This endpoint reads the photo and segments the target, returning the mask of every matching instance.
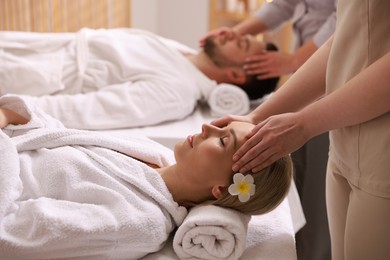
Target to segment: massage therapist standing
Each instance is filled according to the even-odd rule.
[[[390,27],[388,21],[390,13],[390,0],[339,0],[337,8],[337,24],[334,36],[329,40],[270,98],[251,113],[244,117],[232,116],[215,121],[214,125],[223,125],[233,120],[249,121],[258,124],[250,134],[251,138],[236,152],[233,158],[236,162],[232,169],[243,171],[250,169],[256,170],[265,167],[283,155],[293,152],[314,136],[330,130],[330,147],[327,171],[326,189],[327,209],[330,231],[333,260],[350,259],[389,259],[390,253],[388,242],[390,238],[390,162],[389,158],[390,150],[390,73]],[[325,98],[317,99],[325,94]]]
[[[295,72],[334,32],[336,24],[336,8],[337,0],[275,0],[264,4],[254,15],[235,25],[232,29],[239,34],[244,35],[249,33],[254,35],[276,29],[287,21],[291,21],[294,35],[294,51],[290,53],[280,51],[276,52],[266,52],[247,58],[246,72],[263,79],[275,76],[281,76]],[[295,172],[294,178],[300,197],[307,224],[296,234],[298,260],[330,260],[330,242],[325,201],[325,179],[329,145],[329,136],[326,132],[310,140],[298,150],[291,154],[294,162]],[[224,34],[231,35],[225,27],[221,27],[207,34]]]

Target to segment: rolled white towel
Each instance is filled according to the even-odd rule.
[[[230,84],[222,83],[212,90],[207,101],[210,107],[212,116],[224,116],[228,114],[243,115],[249,112],[250,106],[250,101],[248,96],[245,91],[237,86]]]
[[[212,205],[200,205],[191,209],[181,225],[178,228],[174,236],[173,243],[173,248],[177,256],[181,259],[223,259],[236,260],[242,255],[245,249],[245,245],[247,238],[247,230],[250,217],[234,210]]]

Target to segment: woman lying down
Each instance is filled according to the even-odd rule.
[[[248,214],[263,214],[275,208],[287,194],[291,179],[291,163],[289,157],[285,157],[261,172],[242,176],[231,171],[233,153],[239,148],[253,125],[235,121],[223,129],[204,124],[202,131],[176,144],[173,159],[172,151],[150,140],[134,138],[124,140],[99,133],[64,128],[60,123],[16,96],[2,96],[0,100],[0,210],[0,252],[5,259],[32,258],[64,258],[75,257],[106,258],[140,258],[149,253],[159,251],[175,227],[181,224],[191,206],[206,202],[235,209]]]

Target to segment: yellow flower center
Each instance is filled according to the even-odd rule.
[[[240,182],[240,184],[238,186],[238,190],[240,194],[243,193],[248,193],[249,191],[250,185],[249,187],[248,183],[244,182]]]

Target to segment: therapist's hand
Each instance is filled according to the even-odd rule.
[[[305,142],[309,139],[305,133],[305,129],[302,118],[296,113],[288,113],[272,116],[255,126],[248,136],[249,138],[236,152],[233,157],[234,163],[232,167],[233,171],[243,173],[252,170],[252,172],[257,172],[271,164],[282,157],[289,154],[304,145]]]
[[[211,122],[212,125],[216,126],[221,128],[226,126],[230,123],[234,121],[238,121],[243,122],[253,123],[253,121],[250,114],[244,116],[230,115],[225,116],[219,119],[217,119]]]
[[[206,39],[211,36],[218,35],[226,35],[227,39],[227,40],[231,40],[233,38],[238,36],[238,33],[231,28],[229,27],[221,27],[207,33],[207,34],[200,39],[199,44],[200,47],[203,47],[205,44]]]
[[[285,75],[291,73],[295,72],[297,68],[296,68],[293,54],[277,51],[267,51],[247,58],[245,62],[244,68],[245,72],[249,75],[258,75],[257,78],[260,79],[264,79],[273,78]]]

